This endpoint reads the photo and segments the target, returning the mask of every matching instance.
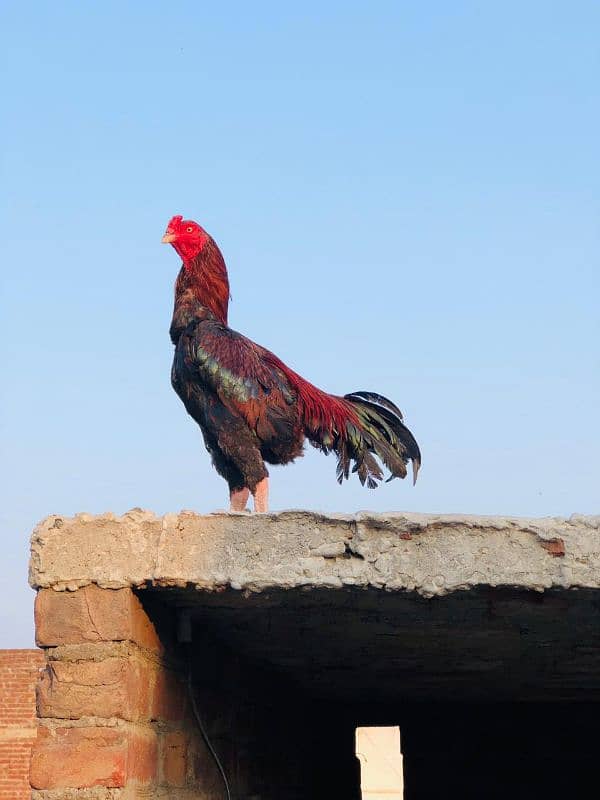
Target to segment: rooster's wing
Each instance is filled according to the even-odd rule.
[[[284,416],[288,418],[295,416],[291,408],[297,404],[297,395],[284,373],[277,365],[278,359],[269,351],[228,327],[214,320],[204,320],[195,324],[182,338],[183,356],[188,374],[196,376],[199,383],[211,389],[225,406],[243,417],[247,423],[261,439],[270,439]]]

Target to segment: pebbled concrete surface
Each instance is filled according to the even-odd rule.
[[[209,592],[230,589],[254,592],[302,587],[319,589],[360,588],[413,592],[427,599],[473,588],[502,587],[540,591],[551,589],[600,588],[600,516],[573,515],[569,518],[523,518],[404,513],[343,515],[296,511],[259,515],[221,513],[201,516],[189,511],[158,517],[151,512],[135,509],[121,516],[79,514],[72,518],[51,515],[37,526],[31,538],[30,583],[35,588],[47,587],[69,591],[94,582],[102,587],[195,587]]]

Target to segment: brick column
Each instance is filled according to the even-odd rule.
[[[29,795],[29,785],[28,774],[32,745],[36,736],[35,703],[35,688],[39,670],[43,664],[43,653],[38,650],[1,650],[0,655],[0,800],[25,800]]]
[[[90,585],[75,591],[40,590],[35,601],[36,643],[46,651],[46,665],[39,682],[37,695],[38,733],[31,760],[30,780],[34,798],[123,798],[152,796],[154,787],[180,786],[192,789],[193,777],[189,775],[185,718],[188,703],[184,678],[166,659],[164,649],[137,596],[128,588],[112,590]]]

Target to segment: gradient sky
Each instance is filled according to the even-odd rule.
[[[36,522],[49,513],[124,511],[136,505],[161,513],[187,508],[205,512],[226,506],[227,486],[211,468],[199,431],[170,387],[172,285],[179,267],[176,253],[159,242],[166,223],[175,212],[196,219],[216,238],[228,263],[232,287],[231,326],[270,348],[306,377],[332,392],[374,389],[398,402],[425,455],[418,485],[397,481],[370,492],[355,479],[340,488],[335,481],[335,461],[312,450],[297,465],[272,469],[272,509],[295,507],[350,511],[362,509],[526,515],[563,515],[599,512],[600,390],[599,300],[600,208],[600,7],[597,2],[307,3],[104,2],[2,3],[0,45],[3,66],[1,211],[2,287],[2,531],[1,588],[0,647],[32,645],[32,594],[26,582],[29,534]]]

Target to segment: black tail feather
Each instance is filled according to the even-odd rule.
[[[401,420],[403,420],[403,415],[399,408],[391,401],[387,398],[375,392],[361,391],[355,391],[345,396],[345,399],[354,400],[361,402],[365,401],[373,404],[377,404],[385,408]]]
[[[390,474],[386,482],[407,476],[407,462],[412,461],[413,485],[416,481],[421,463],[420,449],[413,435],[404,423],[400,409],[388,399],[376,392],[356,391],[344,396],[343,400],[347,403],[350,409],[343,429],[316,429],[312,426],[305,427],[305,434],[312,444],[326,454],[335,451],[338,457],[336,476],[340,485],[351,473],[356,473],[362,484],[366,483],[369,488],[375,488],[384,477],[379,461],[389,470]]]
[[[338,455],[337,477],[339,482],[348,477],[350,460],[355,462],[352,471],[357,473],[362,485],[366,482],[369,488],[375,488],[384,475],[375,457],[379,459],[390,471],[389,481],[397,477],[404,478],[407,472],[406,465],[410,459],[412,463],[414,485],[421,463],[421,455],[419,447],[411,431],[404,425],[401,411],[388,399],[374,392],[359,391],[345,395],[344,399],[350,402],[360,422],[360,427],[348,423],[346,436],[339,438],[334,447]]]

